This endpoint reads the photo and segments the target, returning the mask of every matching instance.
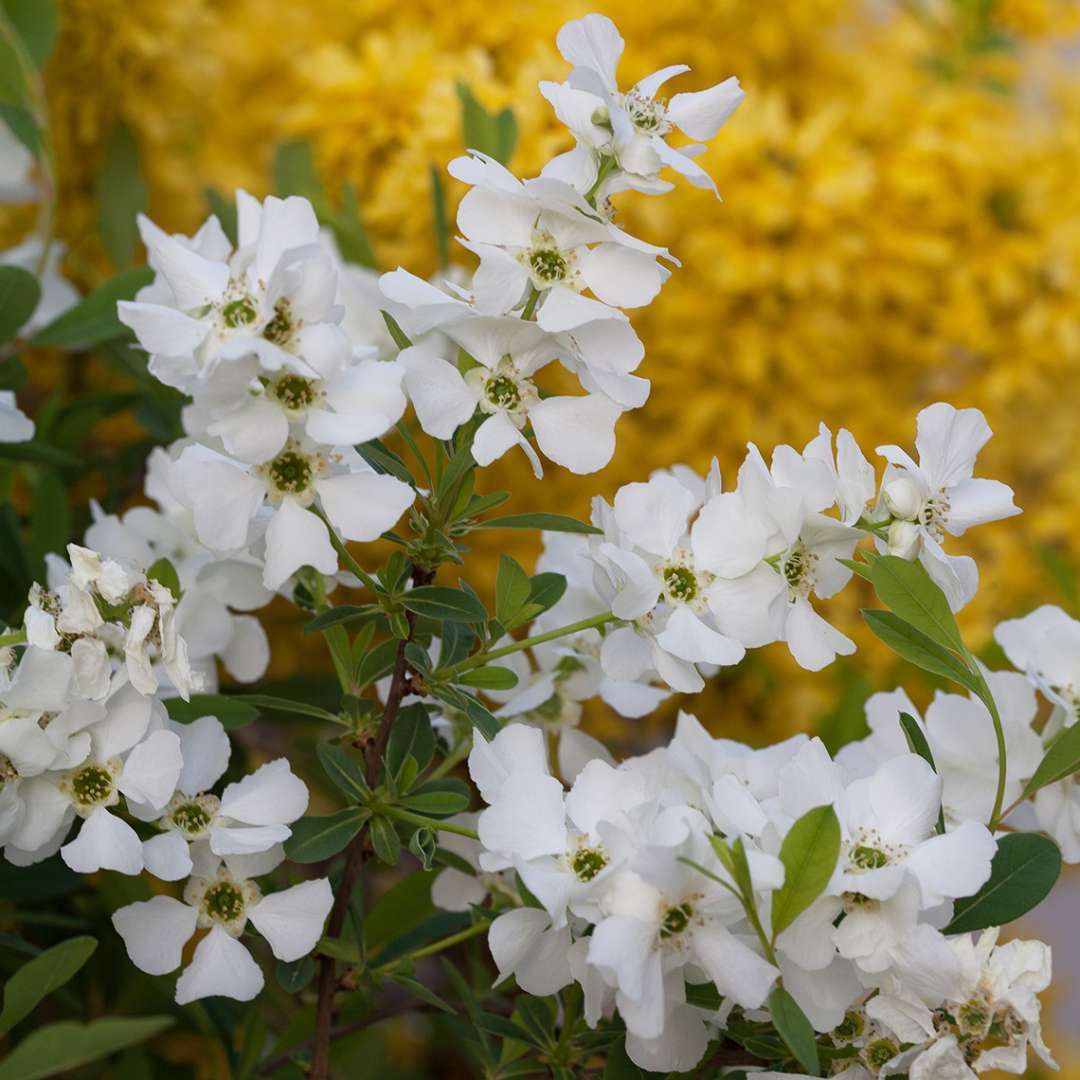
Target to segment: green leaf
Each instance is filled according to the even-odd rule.
[[[33,551],[40,560],[43,568],[45,556],[50,552],[63,551],[72,531],[67,485],[56,470],[51,468],[37,469],[32,482],[33,496],[31,510],[31,538]]]
[[[501,729],[501,725],[498,719],[484,706],[474,698],[467,696],[466,705],[466,713],[472,725],[476,728],[489,740],[495,737]]]
[[[466,810],[470,802],[469,795],[459,780],[432,780],[401,800],[401,804],[408,809],[421,814],[445,817]]]
[[[924,759],[935,773],[938,772],[931,748],[921,727],[914,717],[902,711],[899,715],[899,722],[911,751]],[[945,831],[945,825],[943,808],[939,808],[937,827],[937,832],[942,835]]]
[[[400,599],[404,607],[418,615],[437,621],[451,621],[469,623],[478,623],[486,620],[487,614],[482,604],[473,596],[461,590],[437,586],[419,586],[404,594]]]
[[[35,335],[32,343],[36,345],[76,349],[85,349],[111,339],[128,335],[130,331],[117,318],[116,305],[119,300],[131,300],[139,290],[153,280],[154,272],[147,266],[124,272],[93,291],[78,304],[65,312]]]
[[[275,974],[278,984],[288,993],[295,994],[304,989],[312,980],[315,974],[316,967],[313,958],[309,955],[292,962],[278,961],[275,967]]]
[[[393,981],[404,988],[413,996],[447,1013],[454,1014],[455,1009],[425,985],[416,979],[404,974],[395,974],[391,976]]]
[[[810,810],[795,822],[785,837],[780,850],[780,858],[785,868],[785,878],[782,887],[774,893],[772,904],[772,931],[774,939],[817,899],[828,884],[836,865],[841,845],[841,829],[832,805],[823,805]]]
[[[0,342],[5,342],[13,338],[32,316],[40,300],[40,288],[37,278],[31,273],[21,268],[10,266],[0,266]]]
[[[61,468],[85,468],[86,460],[38,440],[19,443],[0,443],[0,460],[18,461]]]
[[[543,572],[533,576],[530,580],[529,604],[538,607],[541,612],[549,609],[559,602],[567,590],[567,580],[563,574],[552,572]]]
[[[415,485],[415,481],[405,461],[398,455],[387,447],[378,439],[373,439],[365,443],[356,445],[355,449],[376,472],[386,475],[392,475],[406,484]]]
[[[393,638],[380,643],[364,655],[357,666],[356,675],[356,682],[360,688],[383,677],[392,670],[395,660],[399,643]]]
[[[369,815],[367,811],[356,807],[351,807],[331,815],[301,818],[291,825],[292,834],[285,842],[284,846],[287,857],[298,863],[312,863],[326,860],[341,852],[359,832]]]
[[[953,919],[945,929],[946,934],[964,933],[1012,922],[1035,907],[1048,895],[1060,874],[1062,862],[1060,850],[1053,841],[1037,833],[1011,833],[998,840],[998,849],[993,859],[990,878],[975,895],[955,902]]]
[[[373,849],[378,859],[387,865],[396,866],[400,857],[401,842],[393,822],[385,817],[377,816],[371,819],[370,833]]]
[[[497,113],[490,113],[476,100],[467,84],[459,81],[457,90],[462,106],[462,139],[466,148],[484,153],[505,165],[511,159],[517,140],[517,129],[516,120],[511,109],[505,108]]]
[[[412,345],[411,339],[407,336],[394,317],[387,311],[383,309],[381,313],[389,333],[398,349],[402,350]]]
[[[518,684],[518,676],[508,668],[493,665],[468,670],[456,677],[455,681],[461,684],[483,689],[500,691],[512,689]]]
[[[1075,724],[1065,730],[1052,742],[1035,772],[1024,788],[1023,797],[1028,797],[1040,789],[1075,773],[1080,769],[1080,724]]]
[[[175,567],[168,558],[160,557],[146,571],[147,578],[155,581],[169,589],[175,601],[179,601],[182,592],[178,573]]]
[[[29,55],[38,69],[44,68],[54,49],[57,36],[57,13],[53,0],[3,0],[3,8],[8,20],[21,39]]]
[[[860,560],[839,558],[836,561],[853,571],[853,573],[867,581],[872,582],[873,578],[870,564]]]
[[[495,608],[496,616],[505,628],[511,628],[517,615],[528,600],[530,592],[530,578],[512,556],[502,554],[499,558],[495,591],[496,599]]]
[[[204,195],[211,213],[216,216],[230,242],[236,247],[238,234],[238,214],[234,200],[227,199],[219,189],[209,186],[204,189]]]
[[[329,779],[350,799],[356,801],[363,801],[369,796],[370,790],[363,770],[357,760],[340,745],[329,742],[320,742],[316,748],[316,754],[323,769]]]
[[[970,671],[955,655],[892,612],[869,610],[864,609],[861,613],[872,632],[898,655],[926,671],[942,676],[977,694],[981,692],[978,683]]]
[[[100,1060],[122,1049],[145,1041],[173,1025],[174,1018],[166,1016],[100,1019],[87,1024],[70,1021],[55,1023],[37,1029],[29,1035],[0,1063],[0,1080],[35,1080],[67,1073],[80,1066]]]
[[[88,936],[80,936],[63,942],[41,953],[17,970],[6,982],[3,993],[3,1009],[0,1015],[0,1035],[6,1034],[35,1008],[42,999],[67,982],[81,969],[97,947],[97,940]]]
[[[647,1074],[631,1061],[625,1049],[625,1042],[624,1038],[619,1038],[608,1047],[605,1057],[604,1071],[602,1075],[602,1080],[644,1080]]]
[[[431,870],[437,849],[435,835],[432,830],[425,828],[417,828],[408,841],[408,849],[421,864],[424,870]]]
[[[326,610],[304,625],[304,632],[309,633],[323,630],[334,626],[367,621],[377,617],[379,613],[379,609],[373,605],[343,605]]]
[[[429,166],[432,202],[433,224],[439,268],[445,268],[449,267],[449,253],[450,229],[447,217],[444,191],[439,168],[433,164]]]
[[[276,149],[273,168],[276,191],[279,196],[284,197],[297,195],[310,199],[321,194],[323,189],[315,170],[312,146],[307,141],[297,140],[280,144]]]
[[[412,873],[393,886],[371,907],[364,920],[364,937],[368,948],[374,950],[390,940],[415,928],[435,911],[430,895],[432,882],[436,876],[435,872]]]
[[[388,773],[398,779],[407,758],[411,757],[415,762],[418,771],[425,769],[432,759],[435,747],[435,739],[428,711],[422,703],[415,703],[401,709],[392,729],[388,744],[385,762]]]
[[[31,100],[30,88],[24,72],[23,57],[33,63],[19,34],[13,34],[11,42],[4,36],[0,34],[0,103],[9,106],[21,107]],[[6,13],[0,13],[0,17],[7,21]]]
[[[347,262],[376,270],[377,262],[360,209],[355,187],[349,182],[344,182],[341,191],[341,206],[336,210],[324,205],[316,208],[322,210],[325,223],[333,232],[343,259]]]
[[[813,1076],[820,1076],[820,1063],[814,1029],[797,1003],[786,990],[778,986],[769,994],[768,1005],[771,1018],[777,1031],[805,1072]]]
[[[139,240],[136,216],[147,209],[147,189],[141,173],[138,146],[130,128],[120,120],[114,127],[107,145],[102,170],[97,181],[97,191],[99,211],[98,224],[103,244],[114,266],[121,269],[131,265]]]
[[[919,562],[886,555],[875,560],[870,568],[871,579],[880,600],[899,617],[937,643],[958,653],[964,654],[964,645],[954,616],[943,592]]]
[[[200,694],[191,696],[187,703],[180,698],[168,699],[164,703],[171,719],[183,723],[187,723],[208,715],[216,717],[228,731],[254,722],[258,715],[257,710],[250,705],[238,700],[234,696],[213,694]]]
[[[281,697],[263,694],[243,694],[230,695],[231,700],[240,702],[261,710],[302,715],[329,722],[339,722],[338,716],[318,706],[309,703]]]
[[[601,534],[600,529],[565,515],[543,512],[534,512],[487,519],[477,523],[476,528],[481,529],[503,528],[512,529],[536,529],[557,532],[580,534]]]

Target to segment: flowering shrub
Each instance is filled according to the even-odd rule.
[[[957,542],[969,529],[1018,515],[1009,486],[974,474],[991,431],[981,411],[936,402],[915,417],[914,450],[880,445],[876,468],[850,432],[821,427],[804,447],[750,448],[731,479],[677,465],[595,498],[589,524],[559,513],[499,510],[511,495],[479,489],[481,468],[520,452],[540,479],[556,468],[587,476],[612,460],[621,418],[649,399],[643,348],[627,313],[655,301],[678,259],[617,225],[619,192],[669,195],[676,177],[716,190],[697,158],[743,100],[738,80],[661,96],[686,65],[668,66],[628,87],[618,76],[623,42],[610,18],[590,14],[558,32],[568,76],[539,88],[575,143],[523,182],[499,161],[512,119],[465,100],[476,144],[448,170],[469,189],[457,212],[458,239],[476,265],[429,281],[399,267],[365,290],[347,256],[359,240],[347,216],[320,197],[255,198],[242,190],[190,237],[137,218],[150,269],[121,277],[73,306],[57,271],[48,207],[27,268],[0,269],[0,334],[12,355],[25,344],[105,347],[145,385],[165,417],[179,403],[182,435],[146,458],[144,504],[116,517],[95,504],[82,542],[39,551],[44,569],[0,638],[0,843],[14,883],[73,872],[116,900],[110,920],[129,960],[182,1006],[205,1000],[239,1075],[343,1075],[358,1062],[334,1054],[336,1039],[399,1011],[442,1010],[475,1076],[659,1074],[966,1077],[994,1068],[1025,1074],[1030,1050],[1048,1064],[1037,995],[1050,984],[1050,949],[997,934],[1049,894],[1064,860],[1080,861],[1078,623],[1052,606],[998,626],[995,637],[1016,671],[991,671],[965,645],[955,616],[976,594],[979,570]],[[901,688],[867,702],[868,735],[833,754],[806,735],[759,749],[713,735],[683,711],[669,744],[621,761],[578,727],[583,702],[598,698],[630,723],[766,646],[783,642],[800,667],[817,672],[856,647],[822,612],[856,575],[870,583],[881,607],[861,612],[870,631],[903,659],[946,684],[922,717]],[[220,668],[241,684],[261,681],[270,655],[256,612],[278,597],[306,613],[304,630],[325,639],[340,687],[331,702],[219,687]],[[40,1026],[14,1045],[0,1076],[48,1076],[141,1042],[173,1022],[160,1016]],[[9,189],[19,199],[54,174],[29,23],[1,22],[19,145]],[[229,764],[259,715],[320,725],[315,757],[337,800],[313,815],[296,746],[243,775]],[[84,936],[37,954],[7,982],[0,1028],[7,1032],[84,964],[96,943]],[[72,468],[6,391],[0,405],[5,457],[31,472],[36,519],[47,520],[49,490],[35,467]],[[534,529],[544,537],[535,574],[502,554],[490,597],[463,580],[472,533]],[[426,967],[425,960],[486,936],[488,964]],[[389,876],[397,883],[368,911],[366,889]],[[222,1013],[221,998],[254,1006]]]

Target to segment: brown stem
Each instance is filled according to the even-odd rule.
[[[415,617],[410,611],[407,615],[409,631],[408,637],[399,643],[395,658],[391,684],[383,714],[375,737],[365,748],[366,775],[369,785],[374,789],[378,783],[380,766],[389,741],[393,726],[410,683],[405,656],[406,645],[413,639]],[[335,962],[332,957],[320,956],[318,964],[318,993],[311,1065],[308,1074],[310,1080],[329,1080],[329,1051],[334,1013],[334,997],[338,987]],[[367,830],[366,825],[351,842],[347,850],[344,870],[327,925],[327,938],[338,938],[344,926],[350,899],[363,867]],[[413,568],[413,585],[427,585],[434,579],[434,571]]]

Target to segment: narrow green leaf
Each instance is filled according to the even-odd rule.
[[[282,197],[297,195],[310,199],[321,194],[323,189],[315,170],[312,145],[302,139],[279,144],[275,151],[273,170],[276,190],[277,194]]]
[[[870,568],[871,579],[881,601],[899,617],[934,641],[948,649],[963,653],[964,647],[958,626],[944,594],[919,562],[886,555],[876,559]]]
[[[785,868],[785,878],[782,887],[774,893],[772,905],[772,931],[774,939],[817,899],[828,884],[836,865],[841,845],[841,830],[835,811],[831,805],[823,805],[810,810],[795,822],[785,837],[780,850],[780,858]]]
[[[34,440],[20,443],[0,443],[0,459],[69,469],[86,467],[86,458],[81,458],[46,443]]]
[[[173,1025],[174,1018],[166,1016],[99,1019],[87,1024],[67,1021],[47,1025],[32,1031],[0,1064],[0,1080],[34,1080],[68,1073],[77,1067],[100,1060],[127,1047],[146,1041]]]
[[[408,849],[421,864],[424,870],[431,870],[437,849],[437,845],[433,831],[426,828],[419,828],[414,831],[409,840]]]
[[[387,310],[382,310],[381,313],[388,330],[394,342],[400,351],[413,345],[411,340],[400,326],[394,317]]]
[[[341,605],[321,613],[304,625],[304,632],[309,633],[324,630],[330,627],[334,626],[366,621],[376,618],[379,613],[379,609],[373,605]]]
[[[400,779],[401,771],[409,756],[414,760],[418,771],[424,770],[431,761],[435,747],[435,738],[427,708],[422,703],[415,703],[401,709],[390,735],[385,762],[390,775]]]
[[[12,27],[16,30],[33,62],[39,70],[44,68],[54,49],[58,32],[56,7],[53,0],[3,0],[3,9]]]
[[[936,773],[937,769],[931,748],[921,727],[914,717],[902,711],[899,715],[899,722],[911,751],[924,759]],[[945,824],[943,808],[939,808],[937,827],[937,832],[942,835],[945,831]]]
[[[0,344],[13,338],[32,316],[40,300],[40,288],[37,278],[26,270],[12,266],[0,266]]]
[[[103,244],[114,266],[119,270],[131,265],[139,240],[136,214],[146,211],[148,198],[146,186],[141,173],[138,146],[130,128],[120,120],[115,126],[108,141],[102,170],[97,181],[98,215],[99,230]]]
[[[356,673],[356,680],[358,687],[362,688],[386,675],[392,670],[395,660],[399,643],[393,639],[389,639],[378,644],[364,655],[357,666]]]
[[[505,108],[497,113],[490,113],[476,100],[467,84],[459,81],[457,90],[462,106],[462,140],[467,149],[477,150],[490,156],[505,165],[510,159],[516,146],[517,134],[516,120],[511,109]]]
[[[397,974],[391,976],[394,982],[406,989],[413,996],[444,1012],[451,1014],[455,1014],[455,1009],[420,981],[407,975]]]
[[[1025,787],[1023,794],[1026,798],[1040,789],[1080,771],[1080,724],[1075,724],[1063,730],[1057,738],[1052,742],[1035,772]]]
[[[1053,841],[1037,833],[1012,833],[1001,838],[993,860],[990,878],[975,895],[955,902],[953,919],[945,929],[946,934],[964,933],[1010,923],[1034,908],[1048,895],[1060,874],[1062,862],[1060,850]]]
[[[315,705],[309,703],[281,697],[263,694],[244,694],[230,695],[231,700],[246,704],[260,710],[301,715],[336,723],[340,719],[334,713]]]
[[[981,692],[977,681],[969,670],[955,655],[892,612],[869,610],[864,609],[861,614],[874,634],[901,657],[927,671],[944,677],[977,694]]]
[[[179,601],[182,593],[178,572],[172,562],[167,557],[160,557],[146,571],[147,578],[155,581],[169,589],[175,601]]]
[[[873,578],[870,565],[862,560],[848,559],[838,558],[836,561],[853,571],[856,575],[867,581],[872,582]]]
[[[35,335],[32,344],[73,349],[84,349],[114,338],[129,335],[130,331],[117,319],[116,304],[119,300],[131,300],[138,290],[152,281],[154,274],[149,267],[141,267],[123,273],[96,289],[74,307],[65,312]]]
[[[371,819],[370,833],[373,849],[378,859],[387,865],[396,866],[400,858],[401,842],[393,822],[385,817],[377,816]]]
[[[433,226],[439,267],[444,269],[449,266],[449,253],[450,227],[447,217],[444,191],[439,168],[432,163],[429,167],[431,187]]]
[[[6,1034],[35,1008],[42,999],[67,982],[81,969],[97,947],[97,940],[88,936],[80,936],[60,943],[39,954],[12,974],[5,984],[3,994],[3,1008],[0,1014],[0,1035]]]
[[[419,586],[402,595],[401,601],[404,607],[418,615],[438,621],[448,620],[467,623],[478,623],[486,620],[487,614],[482,604],[473,596],[461,590],[437,586]]]
[[[533,576],[530,580],[529,604],[539,607],[540,611],[545,611],[556,605],[566,592],[567,586],[567,580],[563,574],[552,572],[543,572]]]
[[[225,197],[219,189],[209,186],[204,189],[204,195],[211,213],[216,216],[226,235],[232,244],[236,247],[238,232],[238,215],[235,202]]]
[[[543,512],[529,513],[492,518],[477,523],[476,528],[483,529],[505,528],[510,529],[536,529],[557,532],[581,534],[601,534],[600,529],[565,515]]]
[[[820,1062],[814,1029],[797,1003],[786,990],[778,986],[769,995],[768,1003],[771,1019],[777,1031],[800,1065],[810,1076],[820,1076]]]
[[[257,718],[258,712],[254,707],[228,695],[200,694],[191,696],[190,700],[186,702],[179,698],[169,699],[164,703],[171,719],[183,723],[187,723],[208,715],[216,717],[228,731],[249,724]]]
[[[500,721],[484,706],[474,698],[466,696],[466,712],[471,723],[489,740],[495,737],[501,729]]]
[[[516,616],[530,597],[530,578],[514,558],[503,553],[499,558],[496,580],[495,595],[496,599],[495,608],[496,616],[505,628],[513,627]]]
[[[68,496],[68,486],[57,470],[52,468],[36,469],[32,482],[33,497],[31,509],[31,540],[34,553],[41,561],[40,565],[44,567],[45,556],[50,552],[63,551],[71,533],[71,512]]]
[[[459,783],[454,781],[432,781],[401,800],[401,804],[408,809],[421,814],[445,817],[467,810],[470,800],[468,794],[445,785]]]
[[[374,439],[358,445],[354,448],[376,472],[387,475],[391,475],[405,483],[415,486],[415,481],[405,461],[398,455],[387,447],[378,439]]]
[[[331,781],[350,799],[358,802],[366,799],[370,792],[363,770],[358,761],[341,746],[330,742],[320,742],[316,748],[316,753],[323,770]]]
[[[341,852],[358,833],[369,815],[366,811],[354,806],[331,815],[301,818],[291,826],[292,834],[285,842],[284,846],[287,858],[299,863],[312,863],[326,860]]]
[[[483,689],[501,691],[512,689],[518,684],[518,676],[508,668],[494,665],[470,669],[455,678],[457,683]]]

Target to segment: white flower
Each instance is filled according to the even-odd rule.
[[[191,238],[166,234],[141,214],[137,222],[157,278],[132,301],[118,304],[119,318],[134,331],[142,347],[151,354],[150,371],[164,383],[188,393],[198,392],[202,383],[215,376],[220,364],[256,357],[263,372],[290,372],[317,379],[318,373],[303,360],[308,355],[332,355],[343,332],[335,325],[342,313],[334,304],[336,281],[332,260],[319,243],[319,226],[310,203],[301,197],[267,198],[262,204],[242,190],[237,190],[238,244],[235,252],[214,216]]]
[[[890,463],[882,482],[882,503],[895,522],[905,523],[886,547],[890,552],[909,559],[917,557],[945,593],[954,612],[970,601],[978,585],[978,571],[971,557],[946,555],[941,545],[946,535],[961,536],[970,527],[1018,515],[1011,488],[997,481],[973,477],[976,455],[993,434],[979,409],[957,409],[941,401],[922,410],[918,415],[915,445],[919,455],[918,465],[901,447],[890,445],[878,447],[876,451]]]
[[[1003,621],[995,628],[994,637],[1014,666],[1023,671],[1055,706],[1055,711],[1044,734],[1049,737],[1076,721],[1080,713],[1080,623],[1057,606],[1043,605],[1022,618]]]
[[[541,294],[536,320],[543,329],[562,332],[600,318],[619,317],[619,308],[644,306],[656,296],[668,272],[657,263],[657,256],[668,256],[665,250],[636,240],[602,219],[574,189],[558,180],[539,179],[522,182],[492,158],[473,150],[469,156],[456,159],[449,166],[450,175],[473,186],[460,203],[456,223],[466,239],[461,242],[482,260],[471,284],[478,308],[483,314],[502,315],[523,304],[530,287]],[[593,294],[593,300],[582,295],[586,289]]]
[[[377,474],[352,449],[344,449],[333,454],[292,439],[278,456],[263,465],[253,467],[199,445],[186,447],[174,464],[170,476],[173,493],[193,511],[195,530],[201,542],[214,551],[225,553],[243,550],[251,540],[251,522],[264,507],[266,553],[263,580],[267,588],[276,589],[305,564],[326,575],[338,572],[338,559],[325,524],[310,508],[316,501],[336,530],[347,540],[371,541],[393,526],[416,497],[412,488],[395,477]]]
[[[225,861],[188,881],[182,902],[166,895],[128,905],[114,912],[113,925],[123,939],[132,963],[149,974],[161,975],[177,969],[182,963],[182,949],[198,928],[209,931],[198,944],[191,961],[177,980],[176,1001],[182,1005],[205,997],[220,995],[243,1001],[252,1000],[265,984],[262,972],[239,939],[248,921],[266,938],[276,959],[289,962],[299,959],[314,949],[333,903],[333,895],[327,878],[314,879],[262,897],[257,884],[242,875],[247,871],[264,874],[268,869],[237,858]]]
[[[33,438],[35,430],[34,422],[30,419],[17,407],[14,391],[0,390],[0,443],[7,443],[24,442]]]
[[[644,78],[627,92],[620,92],[615,71],[625,43],[608,17],[591,14],[563,25],[556,40],[561,53],[574,67],[566,84],[541,82],[540,91],[552,104],[559,118],[578,139],[578,149],[555,160],[544,175],[580,176],[578,182],[590,188],[597,180],[598,159],[613,158],[622,171],[600,186],[598,194],[606,195],[625,187],[653,193],[669,190],[671,185],[658,179],[665,165],[686,177],[695,186],[717,190],[710,176],[692,160],[706,148],[696,145],[675,149],[665,139],[674,127],[696,140],[711,140],[745,97],[735,77],[701,92],[677,94],[668,102],[656,95],[666,80],[689,70],[687,65],[670,65]]]
[[[537,477],[543,476],[540,462],[522,431],[529,426],[543,454],[578,475],[595,471],[608,464],[615,450],[614,424],[623,410],[603,394],[541,396],[533,377],[545,365],[565,354],[557,341],[534,324],[515,318],[478,318],[467,319],[445,327],[445,333],[478,363],[464,372],[423,344],[402,351],[398,360],[406,372],[405,384],[424,431],[444,440],[478,411],[486,417],[473,435],[472,454],[479,465],[486,466],[517,444],[524,450]]]
[[[489,929],[488,944],[499,973],[497,983],[514,974],[519,987],[526,993],[541,996],[553,995],[572,981],[569,958],[571,940],[569,928],[564,924],[560,927],[553,927],[548,914],[536,908],[518,908],[505,912],[493,921]]]

